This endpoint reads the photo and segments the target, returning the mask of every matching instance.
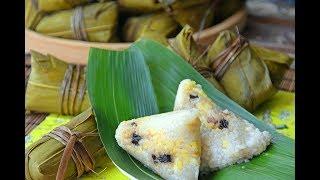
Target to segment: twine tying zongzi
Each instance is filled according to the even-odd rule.
[[[287,69],[279,83],[276,83],[277,88],[283,90],[291,92],[294,92],[295,90],[295,70],[293,69]]]
[[[56,177],[56,180],[62,180],[64,177],[70,158],[72,158],[76,166],[78,178],[79,177],[85,172],[94,170],[94,161],[91,154],[90,154],[81,140],[82,138],[90,136],[98,136],[98,134],[96,133],[83,133],[72,131],[67,127],[65,126],[60,126],[49,133],[47,136],[51,137],[62,143],[62,144],[66,146],[61,159]]]
[[[69,64],[65,73],[65,75],[60,88],[60,97],[59,101],[61,108],[61,114],[67,114],[74,115],[79,114],[81,109],[81,105],[83,100],[86,88],[86,80],[84,79],[82,83],[80,83],[80,79],[82,74],[81,71],[85,71],[85,67],[78,65]],[[76,107],[75,105],[77,100],[78,104]],[[75,77],[74,75],[75,72]]]
[[[75,7],[73,15],[71,17],[71,29],[74,35],[75,39],[80,40],[88,41],[87,34],[85,28],[83,14],[83,10],[81,6]]]
[[[215,76],[217,80],[221,80],[221,79],[228,68],[234,61],[238,56],[249,44],[248,40],[246,39],[238,33],[238,37],[233,41],[231,45],[218,54],[218,56],[214,58],[215,59],[210,62],[213,62],[212,65],[214,76]]]

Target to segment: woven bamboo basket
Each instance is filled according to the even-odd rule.
[[[129,47],[131,43],[100,43],[88,42],[51,37],[37,33],[33,31],[26,29],[25,32],[25,41],[26,53],[30,50],[34,50],[40,53],[44,54],[48,54],[52,55],[69,63],[80,64],[87,65],[87,58],[90,47],[94,47],[106,49],[116,50],[120,50]],[[220,23],[205,29],[199,33],[199,32],[194,34],[194,38],[199,38],[199,43],[205,45],[209,43],[214,41],[220,31],[233,28],[236,26],[241,30],[245,25],[247,18],[247,13],[244,7],[238,11],[234,14]]]

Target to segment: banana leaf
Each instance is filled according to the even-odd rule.
[[[239,116],[247,120],[261,130],[269,131],[273,137],[272,143],[265,152],[249,161],[245,163],[230,166],[206,177],[206,179],[224,180],[231,179],[294,179],[295,175],[294,144],[293,140],[278,133],[268,125],[257,119],[247,111],[224,95],[198,73],[195,69],[179,56],[158,43],[150,40],[141,39],[129,48],[123,51],[114,51],[98,49],[94,48],[90,50],[87,76],[89,96],[96,116],[97,125],[101,139],[109,156],[118,168],[133,179],[160,179],[160,177],[152,172],[128,154],[118,146],[114,137],[115,130],[121,121],[129,119],[157,113],[172,111],[175,97],[178,86],[181,80],[188,78],[194,80],[202,86],[206,94],[220,106],[229,109]]]
[[[291,65],[294,59],[289,56],[286,54],[276,51],[265,48],[260,46],[254,45],[251,46],[251,47],[265,63],[267,65],[270,75],[273,84],[279,84],[283,78],[284,73],[288,70],[290,69],[290,65]]]
[[[27,86],[25,97],[25,106],[26,110],[31,111],[42,112],[55,113],[69,115],[77,115],[85,110],[90,107],[90,105],[86,89],[85,78],[85,68],[83,67],[77,69],[76,65],[68,64],[50,55],[43,55],[34,51],[31,51],[31,67],[32,67]],[[63,84],[65,77],[68,68],[73,68],[72,76],[70,82],[69,91],[62,94],[61,88]],[[63,96],[65,100],[61,101]]]
[[[240,49],[237,56],[235,51],[234,53],[234,61],[230,58],[230,64],[226,66],[225,71],[218,80],[223,87],[228,97],[229,97],[246,109],[251,112],[257,108],[261,104],[274,95],[277,91],[271,80],[268,69],[266,65],[252,48],[250,44],[246,46],[240,44]],[[231,47],[236,40],[236,34],[231,31],[228,30],[221,32],[217,38],[208,51],[206,63],[210,64],[212,70],[216,72],[215,65],[219,61],[218,57],[222,52]],[[233,53],[229,53],[229,55]]]
[[[163,39],[177,32],[178,28],[178,24],[166,13],[162,12],[158,13],[157,13],[140,16],[136,17],[132,17],[127,20],[123,28],[123,36],[125,41],[131,42],[136,40],[144,36],[145,36],[152,39],[159,39],[159,37]]]
[[[158,11],[163,9],[168,8],[171,10],[185,8],[196,5],[202,4],[206,2],[208,2],[211,0],[158,0],[160,1],[154,0],[117,0],[118,3],[120,8],[128,12],[137,13],[148,13]]]
[[[29,29],[34,30],[40,21],[45,15],[45,13],[43,11],[39,10],[38,5],[37,7],[36,1],[32,0],[25,0],[25,27]]]
[[[55,180],[61,158],[65,147],[62,143],[51,137],[47,136],[43,136],[40,140],[31,145],[26,149],[25,164],[25,176],[27,180]],[[99,136],[86,136],[81,139],[82,144],[86,147],[88,152],[92,157],[94,161],[94,170],[98,172],[104,169],[110,161],[107,155]],[[91,108],[75,117],[68,123],[64,126],[68,127],[71,131],[75,131],[79,133],[96,133],[97,129],[94,116],[93,116]],[[68,164],[66,173],[65,174],[65,179],[76,179],[78,175],[76,166],[72,158],[71,158]],[[87,168],[83,173],[90,172]]]
[[[107,42],[111,39],[115,32],[118,21],[118,8],[116,2],[105,2],[101,3],[93,3],[82,7],[78,7],[75,9],[59,11],[46,16],[42,19],[36,27],[34,31],[50,36],[59,37],[69,39],[73,39],[89,41],[94,42]]]

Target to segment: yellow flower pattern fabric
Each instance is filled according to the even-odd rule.
[[[269,100],[263,104],[253,113],[257,118],[262,120],[269,124],[280,132],[289,137],[293,139],[295,138],[295,103],[294,105],[295,94],[293,93],[282,91],[280,91]],[[33,143],[38,140],[44,135],[50,132],[56,127],[60,126],[68,122],[73,117],[51,114],[29,134],[25,138],[25,146],[26,148]],[[80,179],[83,180],[104,180],[108,179],[119,180],[126,180],[128,179],[110,160],[107,167],[102,170],[98,170],[97,169],[98,173],[94,173],[94,172],[83,175]]]
[[[269,124],[273,127],[277,129],[277,131],[293,139],[295,139],[295,94],[293,93],[282,91],[280,91],[276,94],[270,99],[261,105],[254,113],[254,114],[257,118],[262,120]]]
[[[72,116],[65,116],[53,114],[48,115],[45,120],[34,129],[26,136],[25,137],[25,148],[26,148],[36,141],[40,139],[43,135],[47,134],[55,128],[64,124],[68,122],[72,119]],[[106,169],[98,169],[96,170],[97,172],[88,173],[81,176],[80,180],[105,180],[109,179],[118,180],[128,180],[128,178],[118,170],[111,160],[107,163],[107,167],[104,168]]]

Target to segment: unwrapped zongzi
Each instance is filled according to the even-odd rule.
[[[118,8],[116,2],[105,2],[101,3],[94,3],[84,6],[79,6],[73,9],[60,11],[51,14],[43,18],[36,27],[35,30],[40,33],[51,36],[64,38],[69,39],[73,39],[96,42],[107,42],[111,39],[115,32],[118,21]]]
[[[25,98],[26,110],[40,112],[56,113],[70,115],[77,115],[90,107],[90,105],[86,89],[85,71],[85,67],[78,65],[68,64],[50,55],[47,56],[33,51],[31,53],[31,62],[32,70],[28,81]]]
[[[65,150],[66,144],[70,143],[71,136],[76,135],[76,142],[72,148],[73,152],[67,164],[65,173],[64,174],[64,179],[76,179],[86,172],[103,170],[111,161],[108,157],[98,134],[95,120],[91,108],[90,108],[74,118],[68,123],[55,129],[27,148],[25,152],[25,178],[28,180],[55,180],[57,175],[62,156]]]

